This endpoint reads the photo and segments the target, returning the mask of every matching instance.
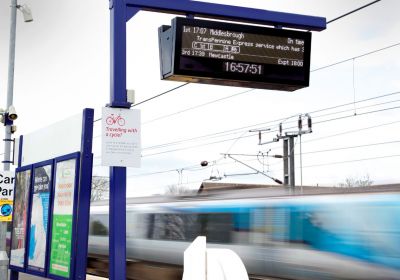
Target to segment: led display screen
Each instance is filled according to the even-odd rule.
[[[182,18],[174,18],[170,26],[162,26],[159,30],[161,73],[162,79],[191,82],[196,82],[223,85],[292,91],[309,85],[310,54],[311,48],[311,33],[289,30],[248,25],[243,25],[221,22]]]

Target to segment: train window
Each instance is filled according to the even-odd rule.
[[[98,215],[94,215],[91,217],[90,226],[90,235],[101,236],[107,236],[108,234],[109,220],[109,216],[106,214],[96,214]]]
[[[288,231],[287,224],[289,220],[289,216],[290,212],[289,212],[288,208],[278,207],[276,208],[271,208],[270,218],[266,221],[268,226],[272,227],[272,237],[273,241],[287,241],[289,236],[288,235]]]
[[[232,214],[228,213],[209,213],[205,214],[199,214],[198,219],[200,226],[200,235],[207,236],[207,242],[216,243],[231,243],[231,232],[233,228],[233,219]]]
[[[201,235],[207,237],[207,242],[216,243],[231,243],[231,232],[233,228],[233,219],[232,214],[226,213],[212,213],[190,214],[160,213],[158,214],[153,214],[149,215],[147,224],[148,226],[147,238],[159,240],[171,240],[192,242],[196,237]]]
[[[196,222],[195,215],[191,214],[160,213],[158,214],[154,214],[148,215],[148,229],[147,236],[149,239],[170,240],[193,241],[197,235],[198,231],[196,226]]]
[[[127,212],[126,221],[126,230],[127,238],[145,238],[146,236],[148,218],[148,214],[140,214],[129,211]]]

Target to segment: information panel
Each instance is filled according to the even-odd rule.
[[[136,167],[140,167],[141,159],[141,139],[140,137],[141,133],[140,110],[125,109],[119,108],[110,108],[106,107],[102,109],[102,149],[101,162],[103,166],[113,166]]]
[[[244,25],[184,18],[175,18],[170,26],[162,26],[159,31],[160,51],[162,79],[239,86],[292,91],[309,85],[310,54],[311,48],[311,33],[289,30],[248,25]]]
[[[72,241],[73,218],[74,206],[75,181],[76,177],[76,158],[68,160],[62,161],[56,163],[55,178],[55,184],[52,221],[52,229],[50,259],[50,264],[49,272],[50,274],[68,278],[70,277],[71,269]]]
[[[47,237],[48,231],[49,211],[52,165],[48,165],[34,168],[33,179],[33,184],[30,221],[28,260],[28,269],[44,273],[45,269],[46,253]]]
[[[15,192],[14,201],[14,205],[13,224],[12,229],[10,259],[10,265],[15,267],[24,268],[25,264],[25,254],[27,222],[27,210],[29,206],[29,196],[31,176],[31,170],[17,171],[16,173]]]
[[[13,193],[14,188],[15,178],[15,172],[11,171],[0,171],[0,222],[11,222],[12,218],[12,213],[13,203],[14,191]]]

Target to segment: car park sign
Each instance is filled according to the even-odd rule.
[[[14,172],[8,171],[0,171],[0,222],[10,222],[12,219],[13,200],[14,192],[14,183],[15,177]]]

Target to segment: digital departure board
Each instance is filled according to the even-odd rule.
[[[243,25],[213,21],[184,18],[179,17],[172,20],[171,26],[160,26],[159,31],[161,74],[161,79],[233,86],[292,91],[309,86],[310,55],[311,49],[311,33],[298,31],[247,25]]]

